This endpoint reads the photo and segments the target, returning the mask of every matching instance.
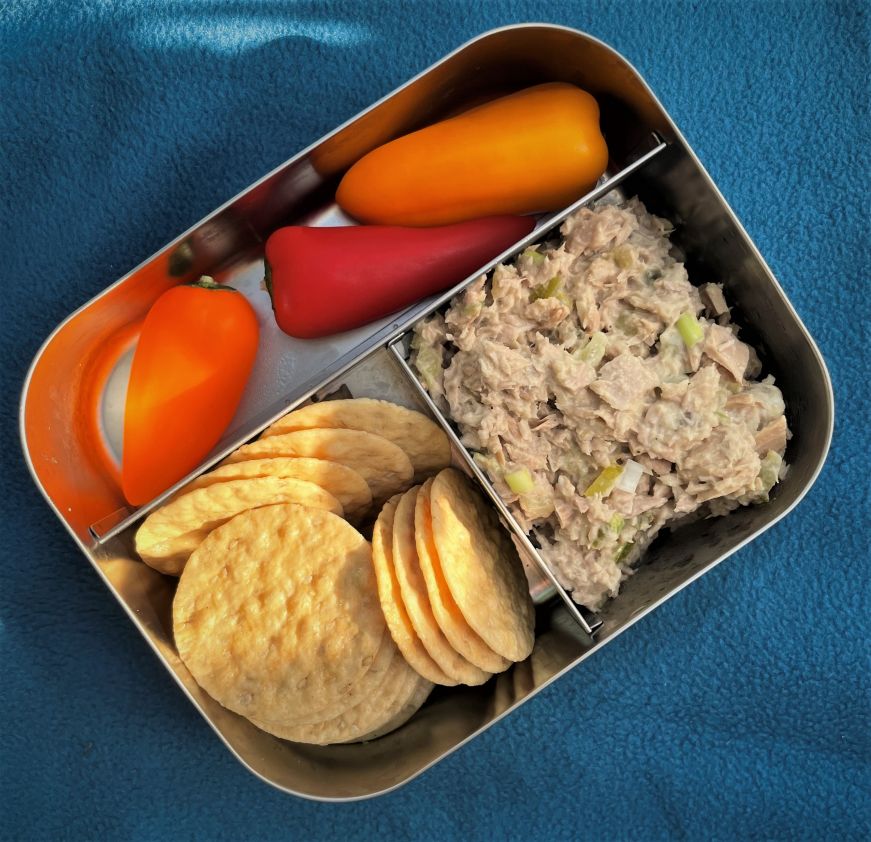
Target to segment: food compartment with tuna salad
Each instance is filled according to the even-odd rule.
[[[808,399],[787,349],[799,347],[770,327],[783,321],[773,289],[753,283],[747,259],[736,260],[738,239],[702,200],[676,190],[679,179],[692,172],[672,147],[616,189],[579,209],[419,322],[392,347],[490,495],[525,548],[581,610],[574,615],[602,641],[716,561],[794,503],[789,487],[797,470],[807,477],[801,442],[825,434],[825,426],[808,416]],[[684,188],[701,188],[697,172]]]
[[[713,271],[688,251],[694,243],[693,221],[653,200],[663,216],[652,214],[642,199],[646,182],[642,176],[575,212],[541,238],[472,283],[442,307],[421,320],[394,348],[467,459],[467,464],[487,488],[526,549],[555,578],[557,587],[583,608],[582,619],[593,631],[620,608],[609,603],[634,579],[631,590],[653,600],[662,584],[690,572],[713,534],[734,532],[776,503],[780,483],[789,476],[792,409],[780,388],[780,370],[767,352],[764,326],[748,323],[730,287],[730,273]]]
[[[466,44],[269,174],[77,310],[46,340],[27,377],[21,408],[22,442],[35,482],[64,526],[172,676],[235,756],[253,773],[286,792],[325,801],[381,795],[415,777],[535,694],[651,609],[785,515],[810,488],[825,458],[832,429],[831,388],[817,349],[758,252],[654,95],[627,61],[595,38],[562,27],[521,24],[487,33]]]

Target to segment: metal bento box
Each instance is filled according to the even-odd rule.
[[[828,374],[817,348],[756,248],[662,106],[635,69],[616,52],[588,34],[554,25],[524,24],[491,31],[470,41],[251,186],[68,317],[43,344],[26,378],[21,403],[21,434],[25,458],[48,503],[175,680],[234,755],[253,773],[285,792],[320,800],[351,800],[379,795],[402,785],[500,719],[671,596],[786,515],[811,487],[827,455],[833,424],[833,398]],[[319,747],[278,740],[218,704],[197,685],[174,650],[171,615],[174,582],[139,561],[131,546],[136,523],[186,482],[207,469],[294,406],[341,390],[346,394],[385,398],[426,412],[445,428],[452,440],[455,464],[475,478],[527,552],[527,575],[536,610],[536,645],[529,659],[480,687],[437,688],[422,709],[402,728],[371,742]],[[681,221],[672,239],[686,255],[691,274],[721,280],[753,342],[783,392],[792,439],[786,452],[790,470],[767,505],[740,508],[726,517],[695,521],[656,540],[623,590],[596,615],[578,607],[556,581],[417,380],[407,360],[409,330],[483,272],[538,241],[574,210],[616,189],[640,198],[653,213]],[[333,201],[340,174],[370,149],[484,98],[548,81],[572,82],[596,96],[610,152],[609,168],[594,190],[565,211],[539,218],[533,232],[451,291],[370,325],[327,339],[297,340],[278,331],[260,288],[264,240],[280,224],[333,225],[350,223]],[[116,483],[125,392],[137,323],[165,289],[203,274],[215,275],[248,295],[264,326],[256,365],[240,408],[223,440],[196,472],[138,511],[128,508]]]

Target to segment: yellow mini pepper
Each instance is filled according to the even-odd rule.
[[[590,94],[568,83],[547,83],[505,96],[390,142],[368,153],[350,168],[338,186],[337,201],[344,210],[364,223],[419,226],[441,225],[484,216],[554,211],[565,207],[592,188],[607,166],[608,151],[599,127],[599,106]]]

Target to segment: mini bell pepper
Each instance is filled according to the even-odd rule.
[[[145,504],[195,468],[218,442],[235,414],[256,357],[259,330],[256,315],[245,297],[236,290],[204,278],[195,284],[176,286],[159,297],[146,316],[132,362],[125,407],[121,480],[124,497],[133,505]]]
[[[495,100],[380,146],[357,161],[343,177],[337,192],[337,202],[347,212],[365,223],[416,226],[440,225],[487,215],[542,212],[562,209],[592,188],[607,166],[608,151],[599,127],[599,108],[593,96],[567,83],[549,83],[530,88]]]
[[[266,282],[279,328],[297,338],[315,338],[356,328],[399,310],[423,298],[452,287],[534,229],[534,221],[531,217],[502,216],[474,220],[453,225],[423,229],[386,226],[363,226],[319,228],[293,226],[279,229],[270,236],[266,245]]]

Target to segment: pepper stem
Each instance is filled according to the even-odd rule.
[[[274,312],[275,306],[273,291],[273,282],[271,266],[268,261],[264,260],[264,285],[269,297]]]
[[[188,286],[197,287],[205,289],[222,290],[237,291],[236,288],[228,285],[215,282],[214,278],[203,274],[198,281],[188,284]]]

